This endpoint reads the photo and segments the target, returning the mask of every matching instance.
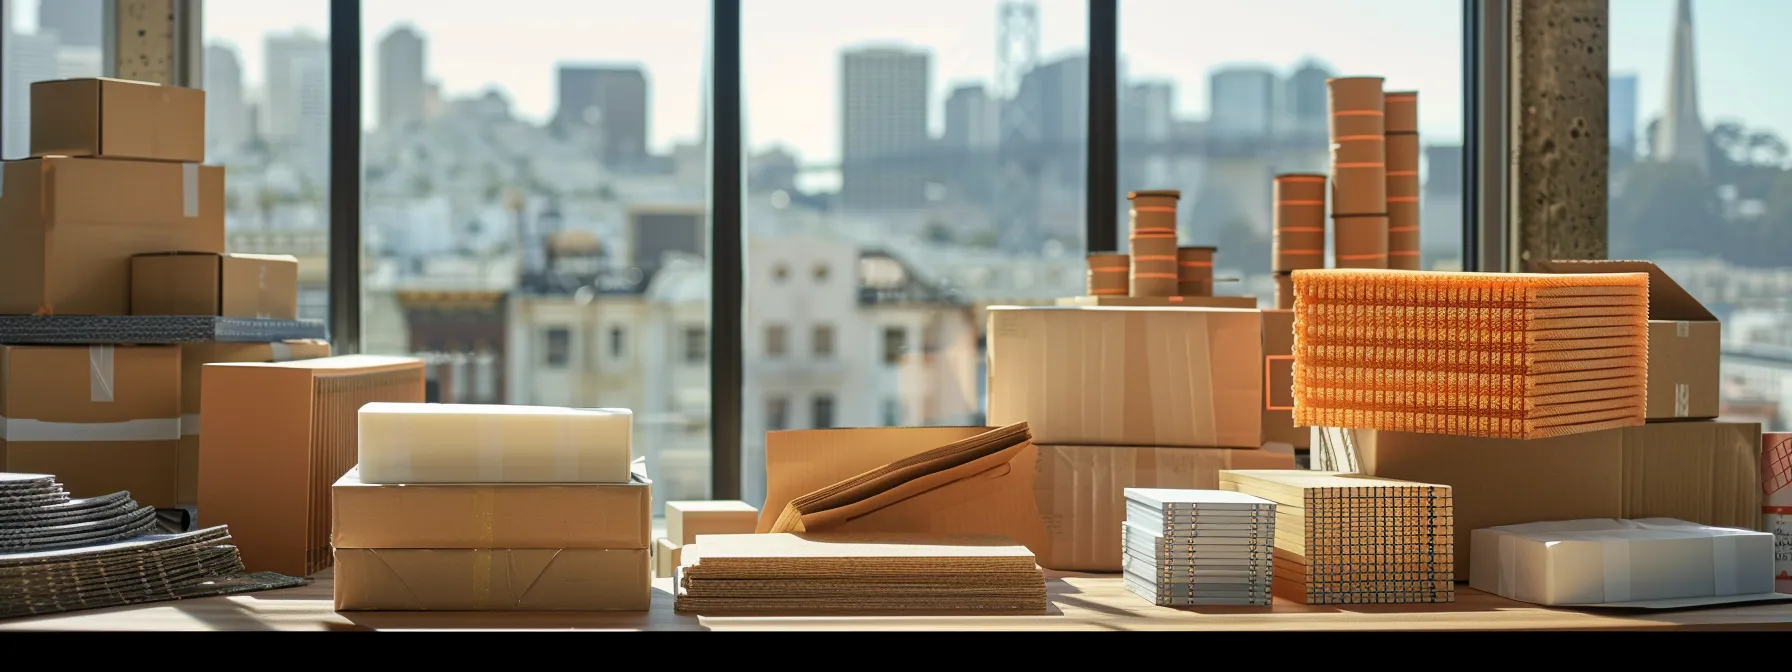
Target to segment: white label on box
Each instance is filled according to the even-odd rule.
[[[199,216],[199,201],[198,164],[185,162],[182,166],[183,209],[184,217],[195,218]]]
[[[1688,383],[1675,383],[1675,396],[1674,417],[1687,417],[1689,414],[1690,396]]]
[[[113,381],[114,377],[114,346],[104,345],[89,346],[90,372],[90,401],[98,403],[109,403],[114,401]]]
[[[1676,333],[1678,338],[1687,338],[1690,334],[1690,323],[1686,321],[1678,321],[1676,324]]]
[[[1764,518],[1764,530],[1773,534],[1775,538],[1774,547],[1774,562],[1776,581],[1782,582],[1792,580],[1792,513],[1765,513]],[[1783,511],[1784,507],[1776,507]]]

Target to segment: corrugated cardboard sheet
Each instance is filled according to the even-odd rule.
[[[1469,579],[1470,534],[1474,529],[1536,522],[1601,518],[1672,518],[1713,526],[1758,530],[1761,524],[1760,431],[1759,424],[1700,421],[1651,424],[1548,439],[1516,440],[1353,430],[1355,444],[1365,472],[1375,476],[1448,485],[1454,489],[1458,581]]]
[[[991,425],[1029,422],[1036,443],[1051,445],[1110,445],[1255,448],[1262,445],[1263,367],[1262,317],[1258,310],[1186,308],[1070,307],[1044,308],[992,307],[989,311],[988,415]]]
[[[141,504],[164,508],[174,507],[176,501],[180,395],[179,348],[172,346],[2,346],[0,354],[0,471],[51,474],[75,497],[96,497],[126,490]]]
[[[1040,456],[1035,484],[1035,500],[1050,539],[1044,549],[1035,549],[1041,565],[1049,569],[1072,571],[1119,572],[1123,566],[1121,526],[1125,519],[1124,488],[1219,489],[1218,471],[1232,469],[1294,469],[1295,465],[1292,451],[1260,449],[1209,449],[1088,446],[1039,446]]]
[[[1556,261],[1544,262],[1543,271],[1557,273],[1649,273],[1649,312],[1646,417],[1647,421],[1712,419],[1718,417],[1720,396],[1721,324],[1715,315],[1653,263],[1644,261]]]

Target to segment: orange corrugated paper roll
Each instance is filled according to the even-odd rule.
[[[1208,297],[1213,295],[1213,265],[1216,248],[1208,246],[1192,246],[1178,248],[1179,296],[1190,297]]]
[[[1128,254],[1106,253],[1094,253],[1087,256],[1088,274],[1087,288],[1089,296],[1128,296],[1130,292],[1129,276],[1130,272],[1130,258]]]
[[[1418,92],[1390,92],[1385,95],[1385,127],[1387,160],[1388,269],[1420,270],[1420,207],[1421,185],[1419,176],[1420,142],[1418,131]]]
[[[1489,274],[1342,269],[1293,272],[1295,327],[1294,418],[1297,425],[1357,428],[1516,439],[1541,438],[1643,424],[1647,353],[1648,276],[1642,273],[1582,274]]]
[[[1388,268],[1387,177],[1383,77],[1347,77],[1327,79],[1330,115],[1332,198],[1335,266],[1339,268]]]
[[[1325,267],[1326,203],[1327,177],[1316,174],[1286,174],[1275,176],[1273,184],[1273,271],[1280,272]]]
[[[1162,297],[1177,296],[1179,279],[1177,243],[1177,206],[1181,193],[1176,190],[1150,190],[1130,192],[1127,197],[1131,203],[1131,232],[1129,240],[1131,251],[1130,295],[1134,297]]]

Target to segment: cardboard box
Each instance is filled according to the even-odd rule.
[[[1000,307],[988,309],[988,422],[999,426],[1028,421],[1036,443],[1048,445],[1105,445],[1256,448],[1262,446],[1263,364],[1262,318],[1259,310],[1201,308],[1049,307]]]
[[[1042,566],[1057,571],[1121,572],[1123,559],[1121,526],[1126,517],[1125,488],[1220,489],[1217,472],[1231,469],[1292,469],[1296,467],[1291,449],[1224,449],[1076,446],[1039,446],[1038,470],[1034,482],[1037,507],[1050,539],[1043,549],[1034,549]]]
[[[54,314],[127,315],[130,309],[131,256],[171,250],[224,253],[224,170],[218,167],[142,161],[52,157],[0,163],[0,314]]]
[[[1297,448],[1309,448],[1311,429],[1295,425],[1293,419],[1293,363],[1294,319],[1293,310],[1262,310],[1264,365],[1263,369],[1264,389],[1262,420],[1263,442],[1284,444]]]
[[[751,505],[741,501],[672,501],[665,504],[667,538],[679,546],[695,543],[696,535],[709,534],[754,534],[759,511]]]
[[[131,315],[198,315],[248,318],[297,319],[297,293],[298,263],[295,257],[287,255],[220,254],[175,252],[161,252],[134,256],[131,261]]]
[[[1543,522],[1478,529],[1471,532],[1476,569],[1470,581],[1472,588],[1511,599],[1549,606],[1584,605],[1642,607],[1671,601],[1676,606],[1721,603],[1742,596],[1770,597],[1773,592],[1773,535],[1753,531],[1704,526],[1672,519],[1659,518],[1638,520],[1599,519]]]
[[[673,578],[675,568],[681,566],[682,546],[667,538],[658,538],[653,551],[656,578]]]
[[[1775,568],[1777,591],[1792,594],[1792,433],[1764,433],[1762,437],[1763,516],[1761,530],[1775,534]]]
[[[1702,421],[1648,424],[1555,438],[1526,440],[1479,438],[1367,430],[1350,430],[1364,473],[1381,477],[1449,485],[1454,489],[1456,548],[1469,549],[1471,531],[1482,528],[1547,521],[1605,518],[1673,518],[1710,526],[1756,529],[1760,526],[1760,425]],[[1457,580],[1469,580],[1472,555],[1457,553]]]
[[[333,506],[331,543],[335,549],[490,549],[494,548],[649,549],[651,544],[651,487],[643,459],[633,463],[633,481],[627,484],[469,484],[381,485],[361,483],[357,469],[344,474],[332,487]]]
[[[359,407],[373,401],[423,402],[424,363],[416,358],[354,355],[280,363],[228,363],[204,365],[202,373],[198,524],[202,527],[228,525],[248,572],[271,571],[293,576],[308,576],[331,566],[331,486],[357,463],[356,420]]]
[[[167,509],[176,505],[180,401],[180,350],[171,346],[0,346],[0,462],[0,471],[51,474],[75,497],[94,497],[127,490],[141,504]]]
[[[1045,545],[1045,534],[1033,496],[1036,450],[1028,445],[1005,464],[968,478],[942,485],[855,519],[828,528],[828,532],[899,532],[1005,536],[1036,551]],[[792,500],[883,466],[989,431],[988,427],[891,427],[877,428],[773,431],[766,434],[767,496],[754,532],[767,534]]]
[[[204,365],[214,363],[247,362],[281,362],[328,357],[332,353],[329,344],[323,341],[300,340],[274,343],[201,342],[181,345],[181,407],[179,457],[179,484],[175,500],[179,505],[196,506],[198,499],[198,478],[201,423],[201,384]]]
[[[1107,296],[1081,296],[1056,299],[1056,305],[1068,307],[1109,306],[1144,307],[1195,307],[1253,309],[1257,307],[1258,301],[1253,297],[1231,296],[1177,296],[1155,297]]]
[[[334,609],[343,611],[646,611],[651,603],[651,568],[648,549],[343,549],[336,551],[334,577]]]
[[[30,91],[30,148],[32,157],[58,156],[93,157],[199,163],[205,161],[206,94],[202,90],[115,79],[85,78],[32,83]]]
[[[1543,270],[1557,273],[1618,273],[1645,272],[1649,274],[1649,304],[1646,421],[1711,419],[1718,417],[1720,396],[1721,325],[1716,316],[1654,264],[1646,261],[1559,261],[1546,262]]]

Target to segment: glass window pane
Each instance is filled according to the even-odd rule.
[[[1181,189],[1178,230],[1182,245],[1217,245],[1214,294],[1256,296],[1264,306],[1274,306],[1275,283],[1272,273],[1273,177],[1285,173],[1330,173],[1328,77],[1377,76],[1385,78],[1384,91],[1418,91],[1420,265],[1424,269],[1453,270],[1461,268],[1462,160],[1462,3],[1433,0],[1371,0],[1341,3],[1324,0],[1125,0],[1120,3],[1120,192],[1150,189]],[[1120,203],[1120,251],[1127,249],[1127,202]]]
[[[0,0],[0,32],[4,32],[4,53],[0,53],[0,140],[0,157],[9,160],[30,155],[30,86],[32,82],[102,75],[102,0]]]
[[[269,3],[256,0],[208,0],[203,13],[205,44],[203,82],[207,95],[206,162],[226,167],[227,250],[236,253],[289,254],[300,259],[299,318],[328,320],[329,96],[329,2],[318,0]]]
[[[1087,3],[1081,0],[915,0],[893,3],[752,0],[743,4],[742,39],[747,145],[745,399],[796,399],[797,411],[748,412],[743,419],[743,493],[749,502],[764,497],[764,433],[790,420],[794,428],[880,426],[897,420],[916,425],[973,425],[983,423],[982,306],[1076,295],[1083,287],[1087,118]],[[788,351],[785,357],[758,356],[772,350]],[[789,338],[788,348],[763,341]]]
[[[710,492],[707,157],[705,142],[709,2],[702,0],[656,2],[513,0],[496,12],[490,2],[467,0],[377,0],[364,3],[364,343],[368,352],[425,356],[445,375],[461,379],[469,369],[485,371],[463,396],[443,401],[634,409],[637,454],[647,457],[656,500],[706,499]]]
[[[1792,108],[1792,91],[1779,84],[1779,65],[1792,59],[1792,46],[1782,32],[1792,21],[1792,4],[1773,0],[1625,0],[1611,5],[1609,133],[1611,142],[1608,235],[1611,259],[1652,259],[1723,321],[1722,414],[1726,419],[1762,423],[1767,431],[1792,430],[1792,278]]]

